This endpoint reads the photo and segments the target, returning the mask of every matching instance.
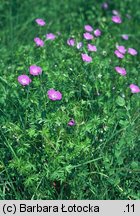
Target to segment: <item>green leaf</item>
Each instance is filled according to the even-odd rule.
[[[125,106],[125,102],[124,98],[123,98],[119,96],[118,97],[116,101],[119,106]]]

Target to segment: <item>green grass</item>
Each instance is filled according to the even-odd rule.
[[[119,0],[110,1],[110,7],[106,12],[100,8],[103,1],[91,0],[58,0],[47,0],[24,0],[21,4],[21,0],[2,0],[0,4],[0,54],[1,58],[0,83],[0,199],[112,199],[140,199],[140,155],[139,151],[140,141],[140,93],[134,94],[130,93],[129,84],[134,83],[140,86],[140,65],[139,61],[140,39],[139,21],[140,22],[139,0],[134,1],[128,0],[123,1]],[[84,27],[85,23],[102,30],[102,36],[94,41],[99,51],[90,54],[93,58],[92,63],[87,64],[82,61],[81,52],[87,52],[86,46],[87,42],[83,40]],[[25,88],[17,82],[17,77],[22,74],[29,74],[29,67],[32,63],[42,67],[43,71],[42,75],[36,77],[30,76],[33,82]],[[127,46],[126,48],[133,47],[139,51],[137,56],[126,55],[124,59],[120,60],[115,57],[114,52],[116,43]],[[36,36],[45,39],[44,35],[49,32],[62,32],[55,41],[46,41],[44,48],[37,48],[33,41]],[[61,101],[52,101],[48,99],[47,92],[50,88],[54,88],[62,92],[63,97]],[[82,51],[67,45],[66,41],[71,35],[78,41],[84,41],[84,47]],[[123,23],[118,25],[111,22],[112,9],[119,10],[123,18]],[[127,77],[121,76],[113,70],[115,66],[125,67],[127,71]],[[41,28],[35,24],[35,18],[44,18],[47,26]],[[74,118],[76,123],[72,128],[67,125],[70,118]],[[120,36],[124,33],[129,34],[129,41],[123,41]],[[131,15],[132,19],[125,18],[127,13]]]

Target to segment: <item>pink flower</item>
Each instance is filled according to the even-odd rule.
[[[44,20],[39,18],[35,20],[38,25],[43,26],[46,24]]]
[[[126,52],[126,50],[124,46],[116,46],[119,52],[123,54],[127,53]]]
[[[92,51],[96,52],[97,50],[96,46],[91,44],[88,44],[88,51]]]
[[[114,51],[116,52],[114,52],[117,57],[122,59],[123,57],[124,59],[124,55],[117,50]]]
[[[68,123],[69,126],[74,126],[75,124],[75,123],[74,119],[71,119]]]
[[[37,37],[38,38],[34,38],[34,42],[35,42],[37,46],[39,46],[43,47],[44,45],[44,41]]]
[[[41,74],[42,72],[42,68],[38,66],[34,65],[32,65],[31,67],[30,65],[29,71],[31,75],[36,76]]]
[[[118,66],[114,68],[116,69],[115,70],[120,74],[123,76],[127,75],[126,74],[126,72],[125,68],[123,68]]]
[[[56,37],[53,33],[49,33],[47,34],[46,35],[46,39],[50,40],[54,40]]]
[[[82,54],[84,53],[81,54],[83,61],[87,62],[91,62],[92,61],[92,57],[88,56],[88,54]]]
[[[128,48],[128,53],[134,56],[135,55],[137,55],[137,51],[136,50],[132,48]]]
[[[23,74],[23,75],[18,76],[18,81],[21,85],[25,86],[30,84],[31,80],[28,76]]]
[[[122,23],[121,17],[119,16],[112,16],[112,21],[119,24]]]
[[[98,37],[101,35],[101,31],[98,29],[97,28],[94,32],[94,34],[97,38]]]
[[[54,101],[59,100],[63,99],[62,98],[62,94],[60,92],[53,89],[49,89],[51,90],[48,90],[47,94],[49,98],[50,99]]]
[[[122,38],[125,40],[128,40],[129,38],[129,36],[125,34],[123,36],[122,34]]]
[[[74,46],[75,44],[75,39],[74,38],[70,38],[67,40],[67,44],[70,46]]]
[[[102,5],[103,10],[104,9],[108,9],[108,3],[106,2],[105,1]]]
[[[94,31],[93,30],[92,26],[88,25],[85,25],[84,27],[86,31],[90,32]]]
[[[83,34],[84,38],[87,40],[92,40],[93,39],[93,35],[87,32]]]
[[[83,43],[82,42],[78,42],[77,45],[77,49],[80,49],[83,45]]]
[[[140,88],[136,85],[134,84],[132,84],[128,87],[130,87],[132,93],[139,93],[140,92]]]

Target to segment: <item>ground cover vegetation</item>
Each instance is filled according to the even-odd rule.
[[[117,0],[104,2],[95,0],[50,0],[23,0],[0,0],[0,60],[1,64],[0,77],[0,199],[140,199],[140,155],[139,151],[140,141],[140,68],[139,58],[140,42],[140,31],[139,27],[140,19],[139,0]]]

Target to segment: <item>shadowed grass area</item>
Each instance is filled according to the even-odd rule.
[[[91,0],[61,1],[51,0],[26,0],[22,2],[18,0],[2,0],[0,4],[0,53],[1,57],[0,88],[0,199],[140,199],[139,187],[140,183],[140,156],[139,152],[140,138],[139,134],[140,128],[140,93],[132,94],[129,87],[132,82],[140,87],[140,79],[139,72],[140,68],[139,59],[140,37],[139,23],[140,19],[139,0],[134,2],[130,0],[122,1],[109,1],[109,9],[104,11],[101,7],[103,1]],[[84,28],[86,24],[92,25],[94,29],[100,28],[102,32],[101,37],[93,39],[92,43],[97,46],[97,52],[87,52],[87,41],[83,39]],[[138,51],[138,55],[132,56],[127,53],[121,61],[114,54],[116,44],[123,45],[127,48],[132,47]],[[62,100],[54,101],[48,100],[47,91],[52,88],[62,92]],[[29,86],[23,86],[18,83],[17,79],[20,74],[27,74],[32,80]],[[112,10],[116,10],[120,12],[123,22],[119,25],[111,22]],[[32,65],[39,65],[43,71],[40,76],[31,76],[28,69]],[[75,47],[67,46],[67,39],[71,37],[75,38],[76,43],[82,41],[84,46],[79,50]],[[89,64],[82,61],[81,53],[88,53],[94,60]],[[45,47],[35,47],[34,37],[39,37],[45,41]],[[124,67],[127,72],[127,76],[122,76],[113,69],[117,66]],[[35,22],[36,17],[46,20],[46,26],[40,28]],[[50,32],[58,36],[54,41],[45,40],[45,35]],[[129,40],[125,41],[121,39],[121,34],[129,34]],[[76,124],[71,127],[67,124],[72,117]]]

